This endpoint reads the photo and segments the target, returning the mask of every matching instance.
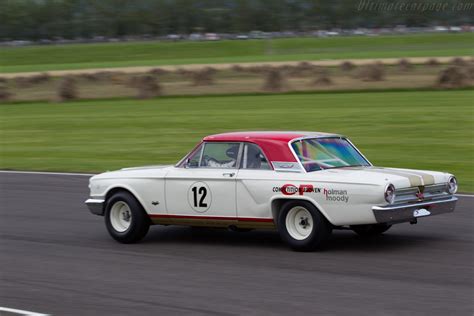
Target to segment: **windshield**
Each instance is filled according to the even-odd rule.
[[[350,142],[343,138],[314,138],[310,139],[304,139],[293,142],[291,145],[297,156],[307,172],[334,168],[358,166],[368,166],[370,165],[358,151],[352,146]]]

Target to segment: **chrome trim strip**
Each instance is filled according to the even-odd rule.
[[[301,165],[297,162],[288,162],[272,161],[271,163],[274,170],[276,171],[285,172],[289,172],[300,173],[302,172]]]
[[[425,206],[435,205],[439,204],[455,202],[459,199],[453,195],[450,199],[434,200],[423,202],[408,204],[397,205],[389,206],[374,206],[373,205],[372,210],[377,211],[395,211],[400,209],[415,208]]]
[[[104,214],[104,208],[105,200],[101,199],[93,199],[91,198],[87,200],[86,199],[85,203],[92,214],[103,216]]]

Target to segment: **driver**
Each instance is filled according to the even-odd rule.
[[[237,144],[235,145],[234,145],[228,149],[227,148],[226,154],[230,159],[230,161],[222,162],[220,162],[214,159],[209,159],[207,163],[208,167],[219,168],[232,168],[236,166],[236,163],[239,149],[239,145]]]

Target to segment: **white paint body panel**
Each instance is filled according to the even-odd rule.
[[[414,170],[397,169],[371,170],[362,168],[358,169],[330,169],[308,173],[280,172],[272,170],[214,169],[178,168],[171,166],[149,166],[151,167],[132,168],[100,174],[90,179],[91,198],[105,198],[107,193],[116,188],[128,189],[139,201],[149,215],[180,215],[217,217],[259,218],[268,219],[273,217],[272,201],[283,199],[302,199],[312,202],[331,223],[337,226],[376,223],[372,210],[375,205],[386,205],[384,198],[384,191],[387,184],[392,183],[397,189],[410,187],[410,181],[406,177],[392,174],[388,171],[400,170],[407,172]],[[193,209],[190,193],[195,182],[204,182],[207,186],[211,197],[208,208]],[[297,187],[304,186],[312,186],[315,190],[311,192],[297,192],[287,196],[277,189],[289,184]],[[446,183],[451,175],[446,173],[427,171],[422,172],[434,178],[435,184]],[[224,173],[235,173],[231,177]]]
[[[170,168],[165,176],[166,180],[166,206],[168,214],[181,215],[194,215],[229,217],[237,217],[236,204],[236,196],[235,192],[236,182],[235,175],[238,170],[226,169],[209,169],[205,168],[199,169]],[[197,191],[204,186],[206,193]],[[196,201],[194,201],[194,193],[196,196]],[[196,188],[196,193],[192,191]],[[201,201],[204,206],[200,206]]]

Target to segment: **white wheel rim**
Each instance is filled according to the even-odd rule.
[[[125,202],[119,201],[114,204],[111,209],[110,214],[110,222],[113,228],[118,232],[125,232],[130,227],[132,219],[132,215],[131,211],[129,207]]]
[[[286,217],[286,226],[287,230],[291,237],[297,240],[303,240],[310,236],[313,230],[313,219],[311,213],[305,208],[301,206],[298,206],[291,208]]]

